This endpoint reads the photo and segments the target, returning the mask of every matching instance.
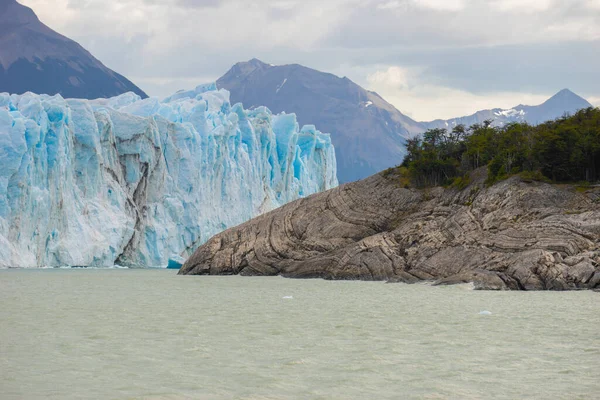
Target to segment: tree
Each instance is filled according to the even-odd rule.
[[[583,181],[594,182],[600,178],[600,110],[595,107],[577,112],[574,116],[566,116],[534,127],[524,123],[513,123],[501,128],[492,126],[491,121],[486,121],[482,124],[476,124],[467,129],[461,125],[457,125],[449,132],[444,129],[433,129],[424,133],[422,138],[410,139],[407,144],[407,154],[403,165],[409,173],[411,182],[417,186],[445,185],[473,170],[484,166],[488,167],[490,182],[521,172],[533,172],[538,173],[554,181]]]

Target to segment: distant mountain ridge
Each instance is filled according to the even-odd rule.
[[[343,183],[361,179],[394,165],[403,159],[405,152],[405,141],[422,130],[421,124],[403,114],[377,94],[366,90],[348,79],[325,73],[296,64],[276,66],[255,59],[236,64],[222,77],[217,81],[217,87],[230,90],[232,103],[241,102],[248,108],[265,105],[276,114],[285,111],[295,113],[301,125],[308,123],[315,124],[319,130],[330,133],[336,150],[338,166],[338,179]]]
[[[14,0],[0,0],[0,92],[20,94],[29,91],[40,94],[60,94],[66,98],[83,98],[90,99],[114,96],[131,91],[146,99],[147,95],[143,91],[123,76],[109,69],[76,42],[54,31],[42,23],[31,9],[18,3]]]
[[[406,154],[405,145],[407,139],[433,128],[451,128],[459,123],[468,126],[491,119],[496,127],[513,122],[527,122],[533,125],[560,117],[566,113],[572,114],[580,109],[592,106],[589,102],[567,89],[562,90],[541,105],[535,106],[520,105],[510,109],[498,108],[480,111],[470,116],[425,122],[418,122],[405,115],[374,92],[364,89],[347,78],[342,78],[296,64],[276,66],[253,59],[247,62],[237,63],[217,81],[218,87],[230,90],[232,103],[241,102],[247,109],[264,105],[276,113],[284,111],[297,114],[300,124],[313,123],[322,131],[330,133],[336,150],[339,181],[343,183],[359,180],[382,170],[398,165]]]
[[[442,128],[451,128],[460,124],[468,126],[490,120],[494,126],[503,126],[510,123],[517,122],[526,122],[532,125],[537,125],[544,122],[558,118],[565,114],[573,114],[577,111],[584,108],[593,107],[589,102],[568,89],[563,89],[542,104],[535,106],[519,105],[509,109],[504,109],[498,108],[479,111],[472,115],[446,120],[441,119],[428,122],[421,123],[425,129]]]

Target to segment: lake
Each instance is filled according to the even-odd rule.
[[[469,285],[447,287],[343,281],[291,280],[277,277],[267,278],[177,276],[174,270],[80,269],[44,269],[36,270],[0,270],[0,399],[415,399],[600,399],[600,292],[485,292],[472,290]]]

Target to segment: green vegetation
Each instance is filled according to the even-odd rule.
[[[582,182],[593,183],[600,179],[600,110],[596,108],[588,108],[580,111],[572,116],[568,116],[536,126],[532,126],[525,123],[514,123],[501,128],[492,126],[490,121],[474,125],[469,128],[459,125],[448,131],[444,129],[435,129],[427,131],[422,137],[409,140],[407,146],[408,154],[401,167],[402,175],[410,180],[411,184],[418,187],[448,185],[463,188],[469,184],[468,173],[480,167],[488,166],[488,181],[491,183],[519,173],[524,180],[537,180],[557,182]]]

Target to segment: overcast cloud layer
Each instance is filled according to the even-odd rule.
[[[256,57],[266,62],[277,64],[299,63],[317,69],[348,77],[364,87],[376,91],[406,114],[418,120],[461,116],[486,108],[539,103],[561,89],[568,88],[600,106],[600,0],[271,0],[26,0],[17,0],[34,9],[43,22],[80,43],[109,67],[126,76],[151,95],[166,96],[177,90],[217,79],[236,62]]]

